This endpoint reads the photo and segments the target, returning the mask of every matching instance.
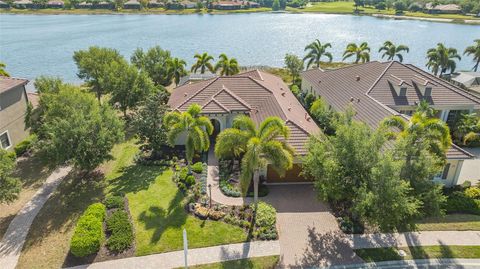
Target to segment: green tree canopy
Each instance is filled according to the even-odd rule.
[[[239,66],[237,60],[234,58],[228,58],[225,53],[224,55],[223,53],[219,55],[219,60],[215,66],[215,72],[219,71],[221,76],[229,76],[234,75],[239,73]]]
[[[379,50],[379,52],[385,51],[382,55],[382,59],[386,57],[389,61],[393,60],[396,56],[400,62],[403,62],[403,57],[402,53],[404,50],[407,54],[409,52],[409,48],[408,47],[404,45],[400,45],[396,46],[393,42],[389,41],[385,41],[383,45]]]
[[[279,0],[274,0],[272,5],[272,9],[273,11],[277,11],[280,10],[281,7],[280,2]]]
[[[164,120],[169,129],[167,136],[168,141],[171,146],[175,146],[176,141],[182,134],[186,135],[185,143],[186,153],[186,158],[189,170],[193,159],[194,153],[206,151],[210,148],[210,144],[209,135],[211,135],[213,131],[213,126],[209,118],[201,115],[201,107],[197,104],[192,104],[186,111],[181,113],[176,111],[170,112],[165,115]]]
[[[178,86],[181,77],[182,77],[188,74],[185,68],[187,63],[183,60],[178,58],[172,58],[169,62],[168,64],[169,68],[168,73],[172,76],[175,83],[175,86]]]
[[[10,77],[10,74],[4,69],[6,69],[6,65],[4,63],[0,62],[0,76]]]
[[[327,51],[328,48],[332,48],[330,43],[326,43],[322,44],[317,38],[315,41],[306,46],[304,50],[309,52],[306,55],[303,59],[304,62],[308,60],[307,64],[306,69],[309,69],[312,64],[316,65],[317,69],[318,68],[320,67],[321,59],[323,56],[327,57],[329,62],[331,62],[333,57],[331,53]]]
[[[149,75],[153,82],[157,85],[167,86],[171,84],[173,76],[173,72],[169,72],[169,64],[171,60],[171,56],[170,51],[164,50],[159,46],[154,46],[144,53],[143,49],[139,48],[136,49],[131,57],[131,61],[136,67],[145,72]]]
[[[0,148],[0,203],[11,202],[18,198],[18,194],[20,193],[21,187],[21,183],[19,179],[12,177],[12,173],[15,167],[15,161],[16,157],[14,152],[9,152],[5,150]]]
[[[426,65],[432,72],[436,77],[437,73],[440,76],[448,71],[454,72],[456,68],[456,64],[455,59],[462,60],[460,56],[455,48],[447,48],[443,43],[438,43],[436,48],[432,48],[427,51],[427,57],[428,61]]]
[[[477,71],[480,64],[480,39],[476,39],[475,41],[474,39],[475,44],[466,48],[464,52],[465,55],[473,56],[473,60],[475,63],[473,69],[475,72]],[[480,7],[480,4],[479,5]]]
[[[71,163],[75,166],[81,169],[90,171],[95,168],[104,161],[110,159],[110,151],[114,145],[120,141],[123,137],[123,123],[119,120],[114,111],[110,106],[106,105],[101,106],[91,94],[83,92],[81,89],[71,85],[62,85],[57,92],[51,92],[40,94],[40,103],[44,107],[43,123],[38,132],[40,140],[39,147],[46,155],[49,160],[54,164]]]
[[[355,59],[354,63],[358,63],[360,62],[364,63],[370,61],[370,47],[369,47],[367,42],[363,42],[358,46],[357,44],[353,43],[348,44],[345,51],[343,55],[343,60],[345,60],[348,58],[355,56]]]
[[[196,73],[199,69],[201,74],[204,74],[207,70],[212,73],[214,73],[215,69],[211,62],[212,61],[214,60],[213,56],[210,55],[206,52],[205,52],[201,54],[195,54],[194,57],[196,60],[195,64],[192,65],[191,70],[191,71],[195,73]]]
[[[324,99],[320,97],[314,101],[310,108],[310,113],[324,133],[328,135],[331,135],[335,133],[335,126],[338,115],[333,111]]]
[[[99,102],[101,101],[101,96],[106,93],[106,89],[105,85],[107,76],[111,65],[115,62],[123,61],[124,59],[117,50],[109,48],[104,48],[93,46],[86,50],[75,51],[73,57],[78,69],[78,73],[77,74],[79,78],[85,80],[91,91],[95,93]]]
[[[284,121],[277,117],[267,117],[257,129],[255,124],[250,117],[243,115],[235,118],[232,127],[222,131],[217,138],[215,149],[215,155],[219,158],[225,158],[242,155],[241,173],[240,177],[243,194],[246,194],[249,187],[253,176],[254,188],[254,202],[256,203],[258,199],[258,186],[260,173],[261,169],[265,169],[269,163],[279,174],[284,174],[286,170],[291,169],[293,165],[293,157],[294,151],[285,140],[289,137],[290,129],[286,126]],[[283,140],[276,139],[281,137]]]
[[[289,71],[292,76],[292,82],[295,83],[297,78],[299,77],[301,71],[303,70],[304,66],[302,59],[301,59],[297,56],[293,54],[286,54],[284,59],[285,65],[285,66]]]

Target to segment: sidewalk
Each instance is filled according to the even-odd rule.
[[[425,231],[423,232],[409,232],[405,233],[383,234],[352,235],[347,235],[349,241],[353,249],[370,248],[397,247],[419,246],[442,245],[468,245],[472,246],[476,245],[480,245],[480,231]]]
[[[399,269],[412,268],[410,269],[423,268],[425,269],[430,268],[434,268],[438,269],[445,268],[462,268],[467,269],[480,268],[480,259],[421,259],[419,260],[388,261],[381,262],[361,263],[357,264],[345,265],[341,265],[325,267],[320,267],[317,269],[369,269],[378,268]]]
[[[251,198],[235,197],[229,197],[223,194],[221,190],[219,184],[219,170],[218,161],[214,153],[213,146],[208,153],[208,169],[207,182],[207,186],[211,184],[211,192],[212,200],[218,203],[226,205],[236,206],[240,206],[251,203]]]
[[[211,247],[192,249],[188,250],[188,266],[220,262],[224,261],[266,256],[280,255],[280,247],[278,241],[256,241],[252,242],[242,243],[237,244],[223,245]],[[111,268],[120,269],[143,268],[141,269],[175,268],[184,267],[184,250],[172,252],[114,260],[84,265],[68,268],[71,269],[109,269]]]
[[[14,269],[16,266],[27,235],[30,227],[37,214],[65,176],[71,171],[71,167],[62,167],[55,170],[47,179],[43,185],[32,198],[19,212],[11,222],[0,244],[0,269]]]

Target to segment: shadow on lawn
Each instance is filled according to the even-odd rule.
[[[111,186],[110,191],[111,193],[119,195],[123,195],[127,193],[135,193],[142,190],[146,190],[155,179],[165,171],[169,167],[161,166],[146,166],[135,164],[124,168],[120,170],[121,175],[117,177],[110,180],[109,185]]]
[[[45,159],[38,153],[29,157],[23,158],[19,158],[12,176],[19,178],[22,182],[23,188],[32,187],[36,188],[41,186],[46,178],[54,171],[54,167],[49,166],[44,160]]]
[[[182,201],[185,197],[181,191],[177,190],[173,199],[171,200],[167,209],[157,206],[150,206],[148,210],[143,212],[139,215],[138,220],[145,226],[145,230],[149,230],[154,229],[154,233],[150,239],[150,243],[157,243],[160,239],[164,231],[168,228],[172,227],[179,228],[183,226],[186,222],[187,217],[187,213],[183,207]]]

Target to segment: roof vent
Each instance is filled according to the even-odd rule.
[[[184,97],[187,97],[189,95],[186,93],[184,93]]]
[[[358,97],[357,99],[357,103],[360,103],[360,99]]]
[[[354,96],[353,98],[352,96],[350,99],[350,102],[354,102],[355,100]]]
[[[321,80],[319,80],[318,82],[320,85],[321,81]]]
[[[360,76],[357,75],[356,77],[356,81],[360,81]]]
[[[281,95],[284,96],[285,96],[285,92],[282,92]]]
[[[287,108],[289,112],[290,110],[291,112],[291,107],[290,106]]]

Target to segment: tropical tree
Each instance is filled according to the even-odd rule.
[[[118,62],[124,60],[118,51],[114,49],[97,47],[98,46],[93,46],[86,50],[75,51],[73,57],[78,69],[78,73],[77,75],[80,79],[84,79],[91,91],[95,93],[99,102],[101,101],[101,96],[106,93],[106,89],[105,84],[107,80],[108,73],[113,62]]]
[[[176,141],[181,134],[186,134],[185,146],[186,150],[186,159],[189,171],[191,171],[191,165],[195,152],[207,151],[209,149],[210,145],[209,135],[211,135],[213,131],[213,126],[208,117],[201,116],[201,107],[197,104],[193,104],[188,107],[187,111],[181,113],[176,111],[173,111],[166,114],[164,118],[164,124],[169,127],[167,138],[169,144],[173,147]]]
[[[466,113],[461,115],[461,119],[457,123],[454,128],[454,135],[457,141],[464,143],[465,145],[472,142],[480,141],[480,117],[475,113]]]
[[[293,54],[289,54],[287,53],[284,58],[285,66],[289,71],[292,76],[292,83],[295,83],[301,71],[303,70],[304,66],[303,62],[300,58]]]
[[[480,39],[476,39],[475,41],[474,39],[475,44],[466,48],[464,52],[464,55],[471,55],[473,56],[473,60],[475,63],[473,69],[475,72],[477,71],[480,64]]]
[[[0,204],[4,202],[11,202],[15,200],[20,192],[21,188],[21,183],[18,178],[12,177],[12,173],[15,167],[15,161],[16,157],[14,152],[9,152],[1,148],[0,149]]]
[[[303,58],[304,62],[308,60],[306,68],[309,69],[309,67],[313,64],[315,64],[318,69],[320,67],[321,59],[324,56],[328,58],[329,62],[331,62],[333,57],[331,53],[326,50],[329,48],[331,48],[331,44],[329,43],[322,44],[317,38],[315,41],[306,46],[304,50],[308,51],[307,55]]]
[[[6,66],[4,63],[0,62],[0,76],[10,77],[10,74],[5,70]]]
[[[343,60],[345,60],[350,57],[355,56],[355,60],[354,63],[357,63],[361,61],[362,63],[369,62],[370,60],[370,47],[369,47],[367,42],[362,42],[359,47],[357,44],[353,43],[348,44],[344,53],[343,54]]]
[[[243,115],[235,118],[232,127],[221,132],[217,138],[215,148],[215,155],[219,158],[225,158],[238,156],[242,155],[241,172],[240,179],[243,193],[246,194],[253,177],[254,193],[254,202],[257,203],[258,199],[258,188],[260,171],[266,168],[269,163],[280,175],[284,174],[286,170],[291,169],[293,165],[293,154],[294,150],[289,146],[285,140],[289,137],[290,129],[286,126],[284,121],[277,117],[269,117],[264,120],[258,128],[250,117]]]
[[[186,63],[184,60],[177,58],[173,58],[169,61],[168,66],[169,70],[168,71],[171,75],[173,77],[175,84],[177,87],[180,80],[180,78],[186,75],[187,73],[187,71],[185,69]]]
[[[234,75],[239,73],[239,66],[237,61],[234,57],[229,59],[226,55],[226,54],[221,53],[219,57],[219,60],[215,66],[215,72],[220,71],[220,75],[223,76],[229,76]]]
[[[379,50],[379,52],[385,51],[382,55],[382,59],[386,56],[387,56],[387,60],[392,60],[396,57],[398,58],[400,62],[403,62],[403,55],[400,53],[404,51],[408,54],[409,50],[408,46],[403,45],[399,45],[397,46],[392,42],[387,40]]]
[[[205,52],[201,54],[195,54],[194,58],[196,59],[196,63],[191,67],[191,71],[195,73],[200,69],[200,74],[204,74],[207,70],[212,73],[216,72],[214,66],[210,62],[214,60],[213,56],[210,55],[206,52]]]
[[[438,43],[436,48],[432,48],[427,51],[427,57],[428,61],[426,65],[432,72],[436,76],[439,72],[439,78],[443,74],[447,72],[447,71],[454,72],[456,68],[456,64],[455,59],[461,60],[460,56],[455,48],[447,48],[443,43]]]
[[[171,55],[169,50],[163,50],[160,46],[156,46],[151,48],[145,52],[140,48],[136,49],[130,59],[133,64],[139,69],[146,72],[150,77],[157,87],[158,85],[167,86],[171,84],[173,74],[169,70],[169,64],[171,60]]]

